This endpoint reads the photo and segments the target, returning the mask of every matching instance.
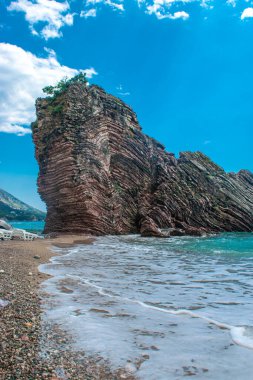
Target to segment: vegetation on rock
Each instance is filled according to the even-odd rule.
[[[52,114],[58,114],[62,113],[63,109],[63,104],[58,104],[54,105],[50,105],[49,107],[49,111],[50,110]]]
[[[86,74],[81,72],[75,76],[69,79],[66,77],[65,77],[61,80],[54,86],[47,86],[43,88],[43,92],[53,98],[55,98],[62,93],[64,93],[68,88],[71,84],[77,83],[81,83],[85,84],[87,83]]]

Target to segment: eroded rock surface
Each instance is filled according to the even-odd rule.
[[[38,181],[39,192],[48,209],[45,232],[82,232],[96,235],[115,234],[140,233],[144,236],[156,236],[188,234],[197,235],[211,231],[253,231],[253,173],[243,170],[236,174],[227,173],[202,153],[182,152],[178,160],[172,153],[165,151],[164,146],[142,132],[135,113],[124,103],[96,86],[87,87],[82,84],[72,84],[67,90],[53,101],[48,99],[38,99],[36,104],[37,112],[37,120],[33,125],[33,137],[36,149],[36,155],[40,169]]]

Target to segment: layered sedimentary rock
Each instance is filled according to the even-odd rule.
[[[86,86],[82,84],[74,84],[54,100],[46,99],[38,99],[36,104],[37,120],[33,125],[33,137],[36,149],[36,155],[40,169],[38,181],[39,193],[47,205],[46,232],[83,232],[97,235],[139,233],[145,236],[160,236],[165,234],[161,229],[169,230],[171,235],[188,233],[198,234],[204,231],[253,231],[253,174],[244,170],[236,174],[227,173],[202,153],[183,152],[177,160],[173,154],[166,151],[163,145],[146,135],[142,132],[135,113],[124,103],[96,86]]]

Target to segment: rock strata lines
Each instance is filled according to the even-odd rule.
[[[38,180],[39,193],[47,206],[47,214],[45,232],[81,232],[95,235],[140,233],[144,236],[172,236],[184,234],[201,235],[206,232],[235,231],[253,231],[253,173],[243,170],[238,173],[227,173],[200,152],[183,152],[177,160],[173,154],[166,151],[163,145],[143,133],[134,112],[123,102],[98,87],[75,83],[54,100],[39,98],[36,103],[37,120],[33,125],[33,137],[40,170]]]

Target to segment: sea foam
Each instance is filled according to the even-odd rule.
[[[41,270],[52,275],[43,285],[47,293],[52,295],[52,302],[43,303],[44,311],[43,318],[59,325],[73,336],[73,348],[78,350],[83,349],[86,353],[102,357],[110,362],[113,367],[125,366],[129,362],[138,369],[137,376],[142,379],[154,380],[183,379],[190,373],[201,379],[218,380],[249,380],[253,375],[253,320],[252,309],[253,235],[225,234],[201,239],[183,237],[166,240],[152,238],[144,239],[137,236],[113,237],[98,238],[93,245],[84,245],[73,248],[60,250],[63,254],[52,259],[52,263],[41,266]]]
[[[253,336],[247,336],[247,332],[248,330],[253,332],[253,326],[235,326],[221,322],[206,316],[198,314],[186,309],[170,310],[154,306],[141,301],[140,300],[130,299],[126,297],[120,297],[116,295],[111,294],[102,287],[92,283],[90,280],[83,279],[79,276],[67,275],[67,277],[76,279],[82,283],[90,286],[96,289],[99,294],[110,298],[114,298],[131,303],[133,303],[145,308],[172,315],[176,316],[179,315],[185,315],[194,318],[198,318],[219,328],[229,330],[233,341],[237,344],[243,347],[253,350]]]

